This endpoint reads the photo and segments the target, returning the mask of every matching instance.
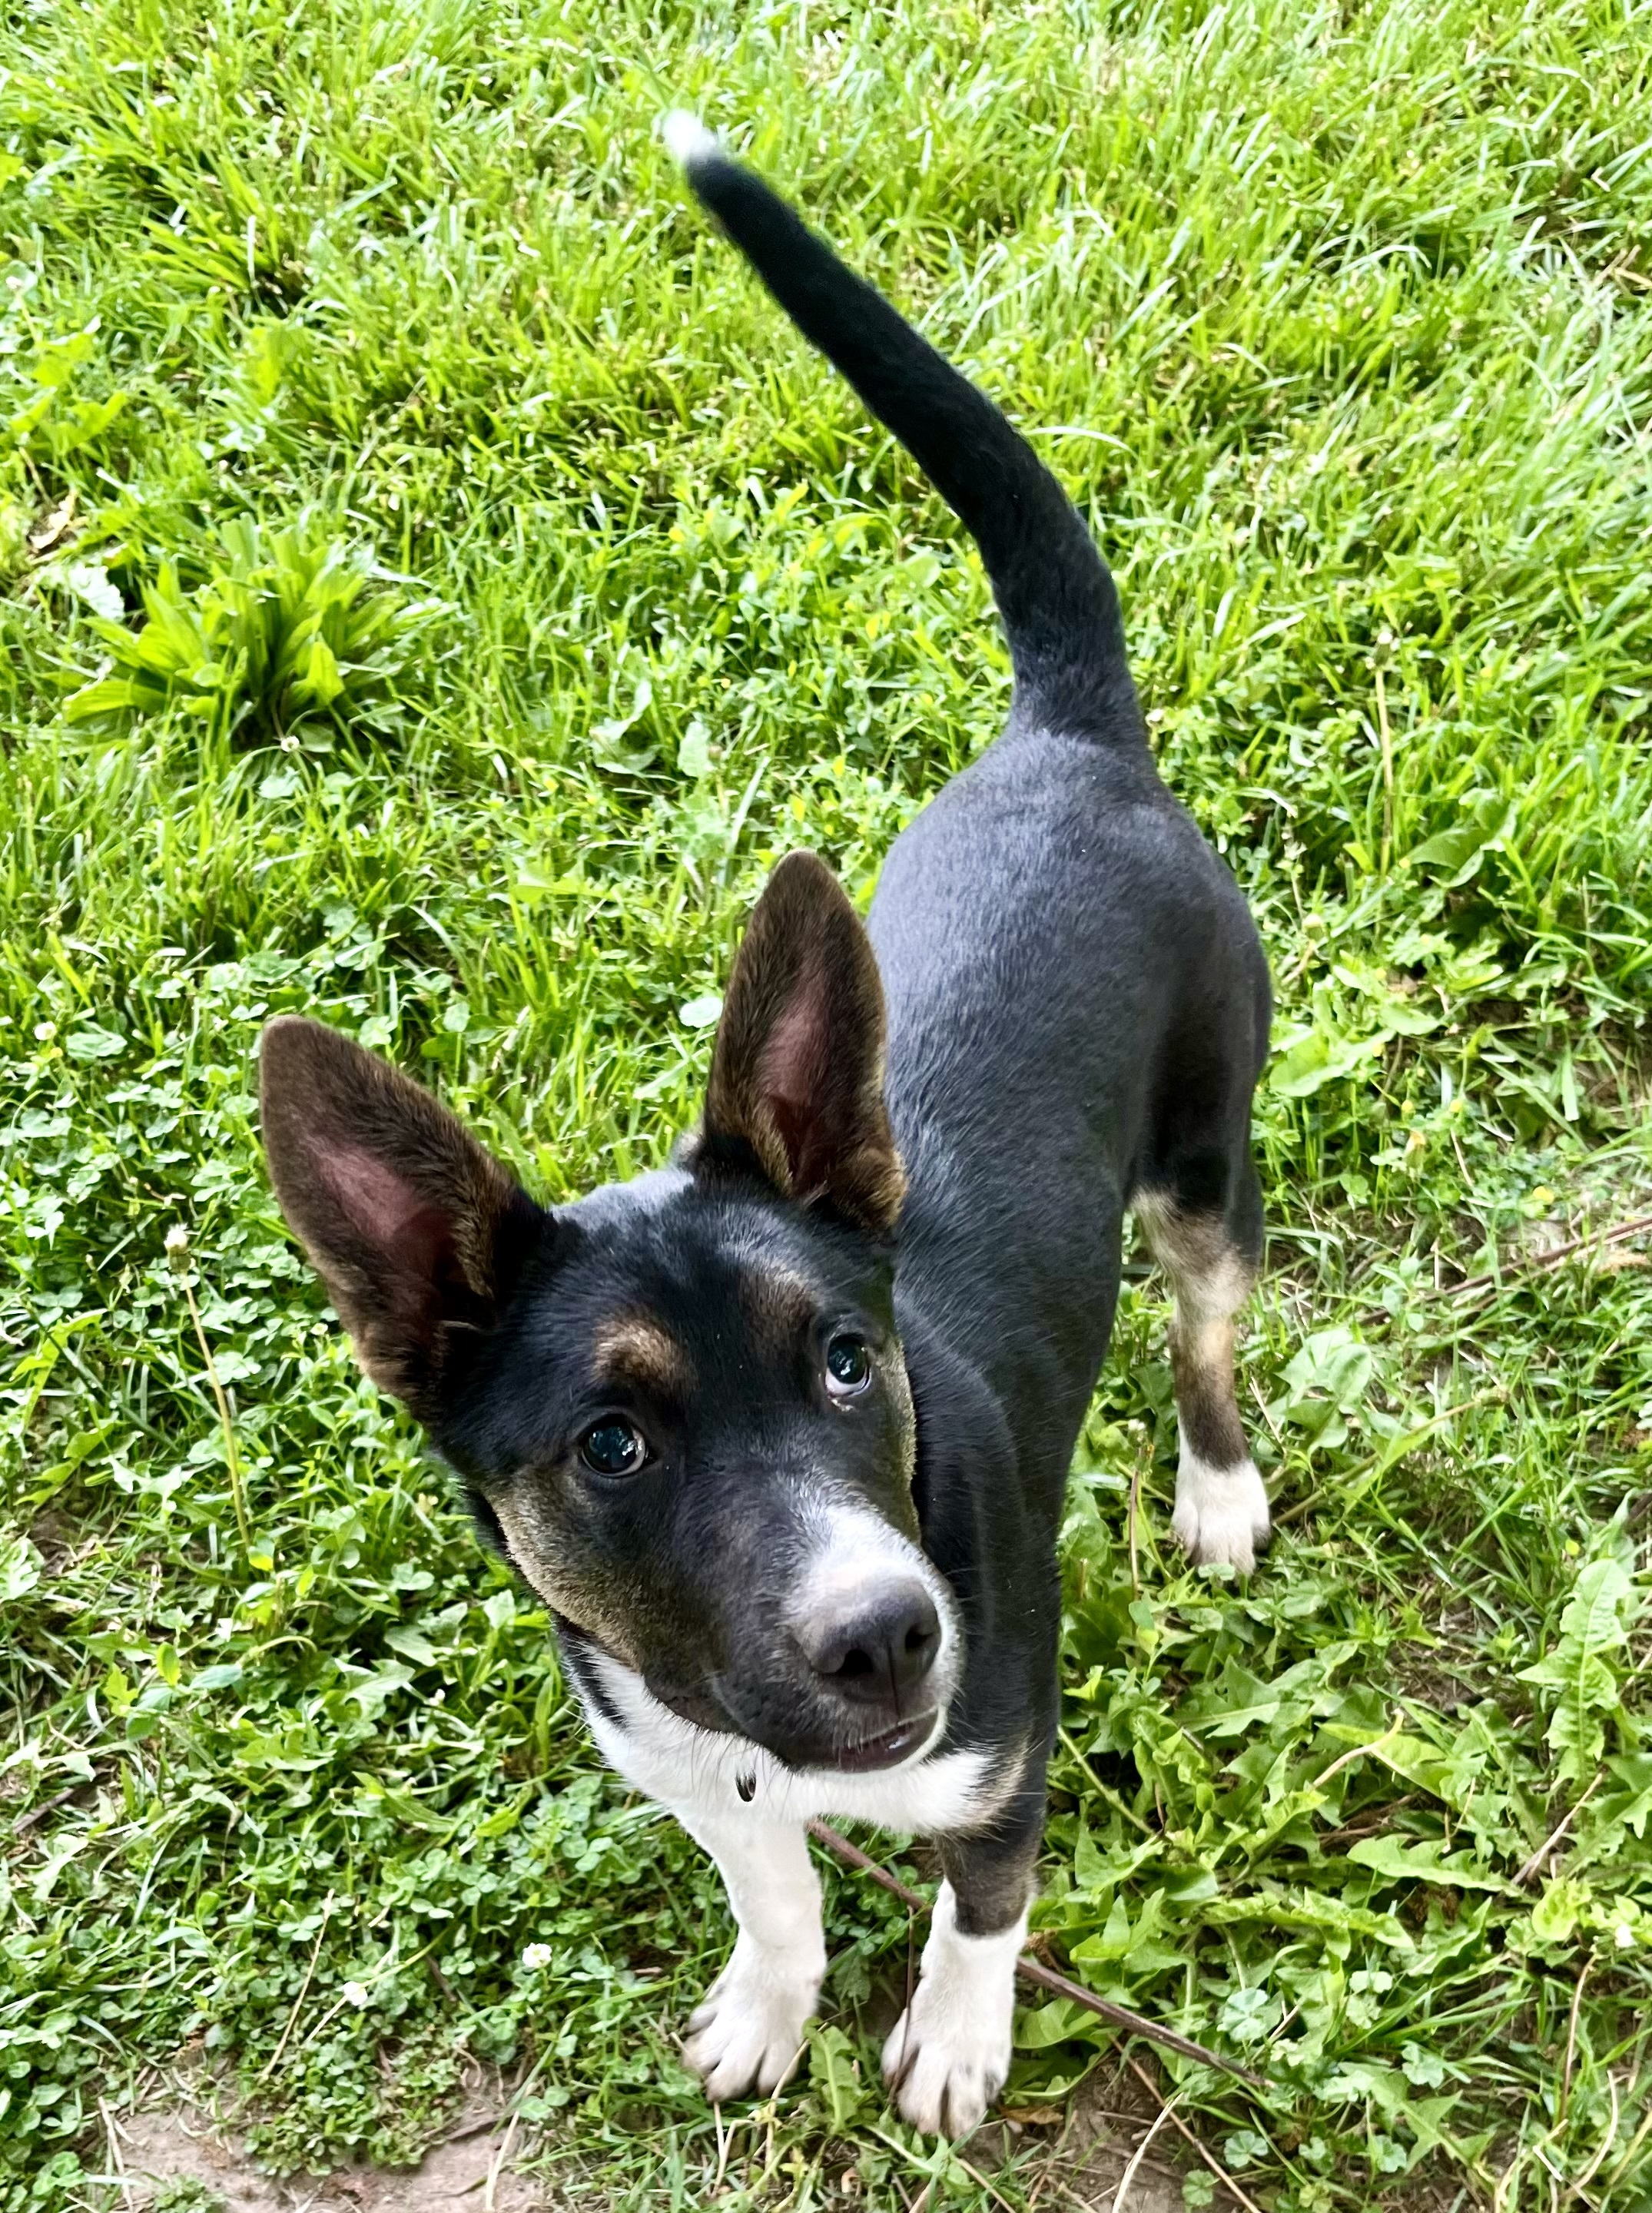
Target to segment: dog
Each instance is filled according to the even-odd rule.
[[[748,919],[716,1029],[702,1121],[663,1168],[545,1210],[431,1096],[354,1042],[298,1016],[272,1021],[261,1045],[262,1130],[276,1193],[374,1381],[404,1402],[460,1477],[483,1531],[545,1600],[598,1747],[619,1773],[674,1814],[719,1865],[738,1930],[731,1957],[690,2022],[685,2055],[714,2100],[777,2088],[796,2061],[826,1963],[806,1820],[829,1814],[935,1838],[943,1875],[915,1991],[882,2054],[899,2112],[918,2130],[967,2134],[1003,2086],[1056,1725],[1060,1610],[1056,1539],[1066,1474],[1113,1327],[1127,1209],[1170,1280],[1180,1448],[1173,1530],[1192,1560],[1251,1570],[1270,1513],[1234,1395],[1234,1320],[1260,1263],[1264,1219],[1248,1127],[1271,1015],[1265,957],[1238,886],[1158,776],[1130,671],[1114,582],[1077,510],[1004,417],[690,116],[664,130],[691,185],[791,318],[911,452],[976,540],[1008,637],[1015,681],[1007,728],[897,838],[864,924],[824,863],[803,851],[781,860]]]

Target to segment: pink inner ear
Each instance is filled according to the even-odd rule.
[[[776,1022],[762,1051],[758,1082],[787,1154],[794,1185],[801,1193],[809,1192],[822,1180],[832,1150],[828,1090],[831,1048],[830,1023],[825,971],[812,962],[785,1010]]]
[[[759,1079],[762,1093],[796,1111],[807,1108],[816,1098],[828,1070],[829,1027],[824,972],[812,964],[789,1006],[774,1025],[762,1052]]]
[[[440,1210],[424,1199],[412,1186],[381,1159],[357,1148],[320,1143],[316,1149],[315,1163],[322,1180],[358,1235],[390,1264],[422,1274],[431,1273],[451,1240],[451,1224]]]

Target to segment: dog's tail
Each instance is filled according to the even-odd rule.
[[[695,117],[678,110],[666,118],[662,135],[698,198],[721,222],[783,308],[911,454],[977,540],[1003,619],[1015,672],[1019,718],[1099,735],[1138,737],[1142,730],[1113,581],[1088,529],[1059,485],[999,411],[917,334],[873,288],[855,276],[763,180],[733,160]]]

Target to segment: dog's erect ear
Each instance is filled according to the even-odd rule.
[[[285,1217],[320,1274],[368,1375],[430,1425],[439,1422],[460,1334],[490,1327],[548,1220],[501,1167],[434,1098],[380,1058],[322,1025],[291,1015],[273,1021],[264,1031],[260,1053],[263,1137],[273,1183]]]
[[[905,1183],[883,1100],[885,1025],[882,991],[871,946],[862,922],[828,868],[811,852],[794,851],[779,863],[752,915],[735,961],[717,1032],[706,1102],[701,1158],[709,1162],[747,1151],[775,1188],[805,1203],[821,1200],[877,1235],[893,1228]]]

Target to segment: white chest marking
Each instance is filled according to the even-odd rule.
[[[636,1786],[667,1807],[744,1815],[753,1823],[799,1822],[826,1814],[864,1820],[908,1834],[930,1834],[975,1827],[988,1820],[1016,1780],[1014,1763],[996,1789],[991,1786],[989,1755],[978,1750],[917,1757],[897,1767],[865,1774],[787,1768],[750,1739],[700,1728],[671,1711],[653,1696],[639,1676],[607,1655],[592,1655],[605,1696],[621,1719],[618,1728],[593,1704],[587,1709],[591,1732],[607,1761]]]

